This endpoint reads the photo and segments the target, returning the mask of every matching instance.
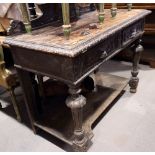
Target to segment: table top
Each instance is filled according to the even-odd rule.
[[[105,19],[103,24],[101,26],[98,22],[98,13],[95,11],[88,13],[85,14],[80,17],[80,19],[75,22],[71,23],[72,27],[72,31],[69,40],[65,40],[63,33],[62,26],[57,27],[52,25],[45,28],[40,28],[42,29],[35,30],[30,34],[24,34],[16,36],[8,37],[6,38],[5,43],[6,43],[12,46],[16,46],[33,50],[42,52],[46,52],[50,54],[56,54],[65,56],[70,57],[74,57],[79,54],[84,52],[89,48],[105,39],[108,36],[136,21],[140,19],[145,17],[147,14],[151,13],[151,11],[140,9],[134,9],[131,11],[129,11],[125,9],[121,9],[117,11],[117,16],[114,18],[111,17],[110,10],[105,10]],[[90,29],[89,26],[91,23],[95,23],[98,27],[94,29]],[[82,34],[86,32],[85,36]]]

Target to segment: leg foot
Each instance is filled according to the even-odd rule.
[[[130,82],[129,80],[130,92],[132,93],[136,93],[139,80],[139,78],[137,77],[131,77]]]

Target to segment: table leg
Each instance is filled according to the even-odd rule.
[[[36,133],[36,131],[35,127],[33,123],[34,121],[34,117],[37,117],[37,111],[36,113],[37,108],[33,107],[36,106],[35,89],[34,91],[33,85],[32,78],[30,73],[21,69],[17,68],[18,75],[20,80],[21,85],[23,90],[25,103],[28,114],[28,115],[32,129],[33,129],[34,133]]]
[[[141,43],[141,39],[140,41],[139,39],[138,44],[137,43],[133,49],[133,63],[132,70],[131,72],[132,76],[129,82],[130,90],[131,93],[136,93],[137,88],[139,80],[139,78],[137,76],[139,72],[138,70],[138,66],[141,54],[142,50],[143,52],[143,46],[139,43]]]
[[[72,87],[72,85],[69,89],[70,96],[67,98],[66,103],[69,108],[71,108],[72,116],[74,123],[74,132],[73,149],[76,151],[86,151],[87,147],[88,138],[86,136],[83,129],[82,128],[82,124],[83,118],[82,113],[83,115],[83,107],[86,103],[86,98],[84,96],[80,95],[81,89],[78,87]]]

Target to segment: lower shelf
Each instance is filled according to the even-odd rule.
[[[90,140],[93,136],[92,129],[92,125],[95,121],[105,110],[127,85],[129,80],[125,78],[107,74],[99,72],[96,76],[97,82],[96,80],[97,86],[97,92],[91,92],[83,94],[86,98],[88,103],[84,106],[83,111],[83,129]],[[73,138],[73,131],[74,127],[73,123],[70,109],[65,105],[65,102],[66,96],[56,96],[58,97],[49,98],[48,103],[44,104],[44,110],[39,120],[35,121],[34,124],[37,127],[47,132],[65,142],[69,144],[70,145],[72,145]]]

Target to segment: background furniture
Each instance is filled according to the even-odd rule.
[[[1,86],[6,89],[10,92],[10,96],[13,104],[14,110],[17,116],[17,120],[21,122],[21,118],[18,105],[14,91],[15,87],[19,85],[19,81],[18,78],[17,73],[13,65],[14,65],[13,59],[10,51],[10,47],[2,42],[5,40],[6,36],[12,35],[16,35],[25,32],[25,28],[23,23],[21,21],[10,19],[6,17],[0,17],[0,86]],[[8,7],[10,7],[13,5],[9,4],[8,3]],[[16,8],[12,9],[15,10],[15,9]],[[7,4],[6,5],[7,7]],[[2,109],[2,106],[1,107]]]
[[[0,86],[4,87],[6,89],[10,92],[10,95],[14,109],[15,112],[17,116],[17,120],[20,121],[21,121],[20,113],[19,110],[16,98],[14,92],[14,90],[18,83],[17,80],[17,76],[15,72],[14,75],[11,71],[11,70],[5,68],[5,64],[3,52],[3,46],[2,48],[3,42],[5,39],[6,38],[1,36],[0,39]],[[2,109],[2,106],[1,107]]]
[[[154,68],[155,66],[155,33],[155,3],[133,3],[132,5],[132,9],[147,9],[152,11],[152,13],[147,16],[145,22],[145,29],[144,27],[145,32],[142,38],[143,42],[143,45],[145,49],[143,53],[142,54],[141,59],[141,63],[146,63],[150,65],[150,66]],[[132,53],[130,51],[126,50],[122,52],[115,58],[119,60],[125,59],[124,60],[132,61]],[[123,3],[119,3],[118,2],[117,7],[121,9],[126,9],[127,7],[127,5]],[[105,4],[105,8],[111,8],[111,4],[110,3],[106,3],[108,4]]]

